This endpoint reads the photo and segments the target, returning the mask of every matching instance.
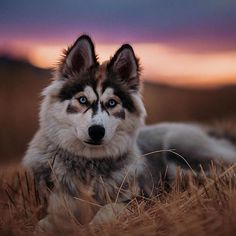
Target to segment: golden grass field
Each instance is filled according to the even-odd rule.
[[[69,225],[58,223],[53,235],[66,235],[65,230],[71,229],[67,235],[177,235],[209,235],[236,235],[236,165],[222,169],[217,175],[213,169],[211,178],[204,178],[200,183],[190,178],[184,187],[181,175],[178,176],[168,192],[160,190],[162,194],[151,199],[134,199],[128,206],[129,214],[120,216],[108,224],[96,226],[92,225],[88,226],[79,224],[71,219]],[[49,71],[41,70],[23,62],[8,61],[4,59],[0,63],[0,109],[1,114],[0,119],[1,130],[0,135],[0,235],[32,235],[36,224],[43,216],[43,210],[33,178],[20,167],[19,163],[33,134],[36,130],[38,125],[38,108],[40,101],[39,93],[48,83],[50,75]],[[144,83],[144,101],[149,115],[147,121],[149,123],[165,121],[192,121],[212,123],[212,121],[226,119],[236,120],[236,112],[235,108],[236,86],[214,89],[196,89],[178,88],[154,84]]]
[[[96,225],[82,225],[72,219],[68,219],[69,223],[59,222],[56,226],[54,230],[49,233],[45,232],[42,235],[126,235],[189,235],[193,236],[206,235],[235,235],[236,229],[236,171],[236,165],[222,169],[220,174],[216,174],[215,168],[212,168],[211,177],[203,177],[202,182],[197,182],[189,175],[187,181],[183,181],[181,174],[179,173],[170,189],[168,193],[162,190],[159,190],[163,193],[151,199],[133,199],[127,206],[129,213],[119,215],[106,224]],[[2,169],[0,180],[0,207],[1,211],[0,220],[0,235],[32,235],[34,231],[36,223],[42,216],[42,207],[33,180],[28,173],[16,166]],[[186,183],[184,187],[182,183]]]

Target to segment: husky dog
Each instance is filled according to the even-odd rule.
[[[55,73],[53,81],[43,92],[43,100],[40,112],[40,127],[30,144],[22,164],[32,170],[39,186],[47,186],[50,190],[48,214],[65,216],[63,209],[67,209],[70,215],[83,223],[90,221],[97,210],[97,205],[104,205],[108,202],[125,202],[140,195],[149,197],[158,193],[158,186],[160,179],[170,181],[176,173],[177,165],[187,170],[191,166],[194,170],[198,170],[200,164],[207,167],[212,159],[223,159],[230,163],[236,158],[235,140],[233,135],[229,141],[220,136],[212,135],[206,128],[193,124],[170,124],[166,123],[144,127],[145,110],[141,96],[140,69],[139,62],[131,46],[127,44],[122,45],[109,61],[99,64],[96,56],[93,41],[87,36],[82,34],[71,47],[67,49]],[[89,208],[87,202],[93,202],[95,207]],[[90,216],[85,219],[84,211]],[[184,160],[179,156],[185,156]]]

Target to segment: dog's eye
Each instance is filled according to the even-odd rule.
[[[78,98],[79,103],[83,105],[87,103],[87,98],[84,96],[82,96]]]
[[[109,108],[114,108],[117,104],[117,103],[114,99],[110,99],[109,101],[108,99],[107,106]]]

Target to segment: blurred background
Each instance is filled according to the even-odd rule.
[[[148,112],[147,123],[170,121],[184,121],[210,123],[217,121],[236,122],[236,0],[170,0],[166,1],[156,0],[122,0],[118,1],[102,0],[97,1],[67,0],[36,1],[22,0],[0,0],[0,163],[20,161],[38,125],[38,114],[41,90],[49,83],[51,75],[51,68],[55,66],[60,57],[62,49],[67,47],[82,33],[88,34],[93,38],[100,61],[106,60],[124,43],[132,44],[137,55],[140,59],[142,67],[142,79],[144,83],[144,101]]]

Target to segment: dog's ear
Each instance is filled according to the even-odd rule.
[[[76,41],[73,45],[64,52],[64,57],[62,61],[60,69],[63,75],[66,75],[72,73],[70,72],[75,72],[79,73],[85,71],[92,66],[98,64],[95,52],[94,45],[90,37],[86,35],[81,35]]]
[[[107,67],[109,72],[114,73],[121,81],[127,85],[130,90],[137,91],[139,88],[140,81],[139,80],[139,70],[140,72],[138,60],[135,55],[132,47],[128,44],[123,44],[118,50],[109,62]]]

